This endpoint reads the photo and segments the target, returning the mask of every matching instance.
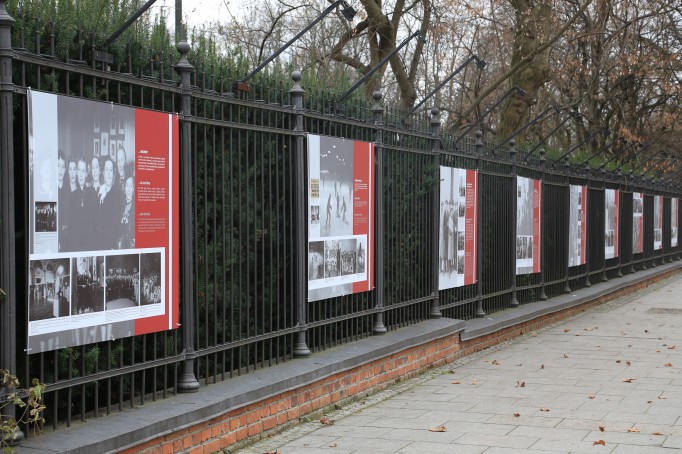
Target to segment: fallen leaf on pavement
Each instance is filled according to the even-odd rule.
[[[659,400],[663,400],[667,399],[667,397],[659,396],[658,398]]]
[[[616,362],[617,364],[621,363],[621,360],[616,360]]]
[[[676,348],[676,345],[671,345],[667,347],[667,349],[671,349],[671,350]]]
[[[330,418],[324,417],[320,419],[320,423],[324,425],[330,426],[334,424],[334,421],[329,419]]]
[[[605,427],[604,425],[600,425],[599,428],[600,432],[604,432],[605,431]]]
[[[564,333],[567,333],[571,330],[567,328],[566,328],[562,331],[564,331]]]
[[[658,432],[654,432],[653,435],[661,436],[665,434]]]
[[[452,384],[460,384],[460,381],[453,381]]]
[[[593,447],[595,445],[600,445],[605,446],[606,444],[604,440],[598,440],[593,443]]]
[[[269,451],[263,454],[281,454],[281,451],[278,449],[274,451]]]
[[[626,365],[629,366],[631,365],[631,361],[627,360],[629,361],[626,361]]]
[[[539,367],[542,369],[544,369],[544,364],[543,364]]]
[[[478,383],[478,381],[477,380],[473,380],[472,383],[472,385],[477,385]]]
[[[568,355],[564,353],[563,356],[564,358],[568,358]]]
[[[444,432],[447,430],[445,426],[442,425],[434,428],[430,428],[429,431],[434,432]]]
[[[517,412],[513,414],[515,417],[520,417],[520,413]]]
[[[631,383],[635,380],[637,379],[635,378],[627,378],[623,379],[623,382],[630,383]]]
[[[548,408],[541,408],[540,410],[543,412],[550,412],[550,409]]]
[[[588,397],[590,399],[595,399],[596,396],[593,394],[589,394]]]
[[[329,447],[334,448],[335,448],[337,447],[337,443],[333,443],[329,445]]]
[[[667,363],[663,365],[666,367],[673,367],[673,364],[671,363]]]
[[[640,430],[635,428],[632,428],[628,429],[628,432],[631,433],[636,433],[640,432]]]
[[[492,361],[493,366],[494,365],[498,365],[500,364],[496,359]]]
[[[516,387],[525,387],[526,383],[523,381],[517,381]]]

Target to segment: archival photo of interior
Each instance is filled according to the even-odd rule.
[[[70,316],[71,287],[70,282],[71,276],[68,257],[61,259],[35,260],[30,262],[29,271],[29,320],[33,321]]]

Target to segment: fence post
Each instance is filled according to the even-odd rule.
[[[511,174],[514,188],[513,193],[513,199],[512,208],[515,218],[512,226],[513,238],[511,242],[511,246],[513,249],[513,255],[514,259],[512,287],[511,307],[514,308],[519,306],[519,302],[517,298],[516,282],[517,278],[516,271],[516,244],[518,232],[517,231],[517,206],[518,202],[517,191],[517,152],[515,149],[515,140],[511,139],[509,142],[509,152],[512,165]]]
[[[376,298],[373,331],[374,334],[385,334],[387,330],[383,322],[385,293],[384,284],[384,206],[383,143],[384,109],[381,103],[382,95],[380,91],[375,91],[373,94],[374,101],[373,112],[373,123],[376,129],[375,146],[375,236],[375,294]]]
[[[548,298],[545,291],[545,287],[546,245],[546,230],[544,224],[543,214],[545,210],[545,197],[546,159],[543,152],[541,155],[540,159],[542,168],[541,177],[541,199],[540,216],[540,230],[541,234],[540,241],[540,290],[539,301],[546,301]]]
[[[476,252],[477,256],[476,260],[477,266],[477,306],[475,315],[479,318],[485,317],[486,313],[483,308],[482,284],[483,276],[483,261],[481,258],[483,231],[483,224],[481,220],[481,204],[482,192],[480,188],[480,175],[484,144],[482,139],[483,133],[479,128],[475,133],[475,139],[476,167],[478,174],[477,201],[478,211],[476,214],[478,218],[476,223],[477,225],[477,241]]]
[[[585,209],[586,215],[588,219],[586,230],[585,241],[585,278],[584,287],[591,287],[590,276],[590,227],[591,223],[589,222],[590,216],[594,216],[593,215],[590,210],[590,176],[591,174],[589,170],[586,170],[586,194]]]
[[[624,241],[623,235],[621,233],[621,228],[624,224],[624,218],[623,199],[622,195],[623,187],[619,179],[618,185],[619,203],[618,214],[617,212],[619,222],[618,223],[618,266],[617,277],[623,277],[622,269],[622,257],[623,249],[622,245]]]
[[[567,172],[567,189],[568,195],[564,212],[565,212],[565,219],[570,222],[571,198],[571,188],[570,179]],[[570,268],[569,261],[568,257],[565,264],[565,282],[564,293],[567,294],[571,293],[570,282]],[[546,159],[545,157],[546,151],[543,146],[539,151],[541,156],[541,161],[543,162],[543,166]],[[570,256],[570,243],[567,238],[565,242],[569,244],[569,248],[568,252]],[[587,206],[583,206],[583,216],[586,211]],[[566,233],[570,236],[570,226]]]
[[[294,220],[296,235],[294,247],[295,284],[294,293],[297,309],[297,324],[298,330],[293,350],[294,357],[308,357],[311,353],[306,343],[307,325],[307,282],[306,268],[307,256],[306,231],[304,227],[307,221],[306,198],[306,161],[304,141],[305,137],[304,128],[303,101],[305,91],[299,84],[302,74],[296,65],[291,75],[294,85],[289,91],[293,109],[293,131],[295,135],[294,177],[295,181],[294,202]]]
[[[16,374],[16,302],[15,249],[15,217],[14,201],[15,194],[14,181],[13,106],[12,58],[11,32],[14,19],[7,13],[5,0],[0,0],[0,330],[0,368],[6,369],[12,374]],[[15,409],[13,405],[7,405],[2,410],[2,415],[14,417]],[[14,436],[15,443],[24,438],[23,432],[16,430]],[[0,396],[4,395],[6,389],[0,382]]]
[[[190,48],[189,44],[184,40],[177,44],[177,49],[180,54],[180,59],[175,68],[180,76],[180,83],[182,102],[180,157],[181,165],[181,209],[182,217],[181,234],[182,286],[181,290],[182,306],[182,333],[185,358],[177,385],[177,392],[197,392],[200,386],[194,374],[194,362],[196,354],[194,348],[194,318],[193,261],[194,257],[193,244],[193,195],[192,191],[193,179],[191,137],[192,128],[191,99],[192,98],[190,76],[195,69],[186,58]]]
[[[432,302],[430,316],[432,318],[440,318],[442,315],[439,306],[439,252],[438,248],[439,244],[439,226],[440,184],[434,184],[431,192],[432,196],[431,214],[432,218],[432,245],[431,249],[432,265]],[[441,146],[440,131],[441,123],[440,116],[440,112],[437,107],[433,107],[430,112],[431,113],[430,126],[432,138],[432,149],[434,168],[434,182],[440,182],[440,150]]]

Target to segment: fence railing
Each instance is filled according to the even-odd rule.
[[[442,134],[437,109],[406,127],[396,121],[399,111],[385,111],[378,93],[373,103],[347,102],[344,116],[336,115],[324,94],[307,94],[296,73],[289,88],[260,78],[250,94],[234,97],[222,88],[231,83],[214,76],[200,62],[188,60],[189,45],[178,45],[179,55],[164,57],[141,75],[126,74],[125,58],[116,71],[83,63],[83,54],[62,59],[40,47],[26,50],[21,35],[42,32],[24,29],[11,40],[12,21],[0,1],[0,267],[0,286],[8,296],[0,302],[0,367],[16,371],[24,383],[34,376],[46,383],[47,426],[70,425],[74,418],[86,420],[183,391],[195,391],[198,383],[206,385],[339,345],[439,316],[465,320],[541,300],[680,258],[680,246],[671,247],[671,198],[680,196],[679,186],[549,162],[540,154],[523,161],[511,143],[497,150],[484,143],[480,132],[456,145],[452,137]],[[167,112],[181,112],[182,232],[181,327],[173,330],[35,354],[26,351],[28,312],[28,195],[27,94],[28,88]],[[306,301],[305,175],[306,133],[376,142],[377,212],[374,291],[311,302]],[[478,266],[476,284],[438,290],[439,169],[440,165],[479,170]],[[542,265],[539,273],[516,275],[516,175],[542,180]],[[588,187],[587,264],[569,267],[569,184]],[[604,202],[606,189],[619,189],[619,255],[605,259]],[[644,251],[633,254],[633,192],[643,193]],[[662,249],[653,251],[653,195],[664,196]]]

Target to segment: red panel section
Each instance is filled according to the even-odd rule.
[[[178,326],[179,258],[179,156],[178,121],[176,116],[143,110],[135,110],[136,192],[136,248],[165,248],[165,291],[165,314],[136,320],[135,327],[135,335],[161,331]],[[169,151],[169,127],[172,127],[172,151]]]
[[[533,180],[533,192],[534,196],[533,205],[533,272],[535,273],[540,272],[541,260],[540,262],[541,246],[541,224],[542,182],[539,180]]]
[[[465,250],[464,285],[469,285],[476,282],[477,256],[477,240],[476,236],[477,232],[477,194],[478,190],[477,185],[477,171],[473,170],[466,170],[466,190],[465,213]]]
[[[354,203],[353,235],[367,235],[366,257],[367,273],[367,281],[352,283],[353,293],[365,292],[373,289],[374,265],[374,180],[374,153],[373,144],[365,142],[355,141],[354,146],[354,159],[353,163],[354,179]]]

